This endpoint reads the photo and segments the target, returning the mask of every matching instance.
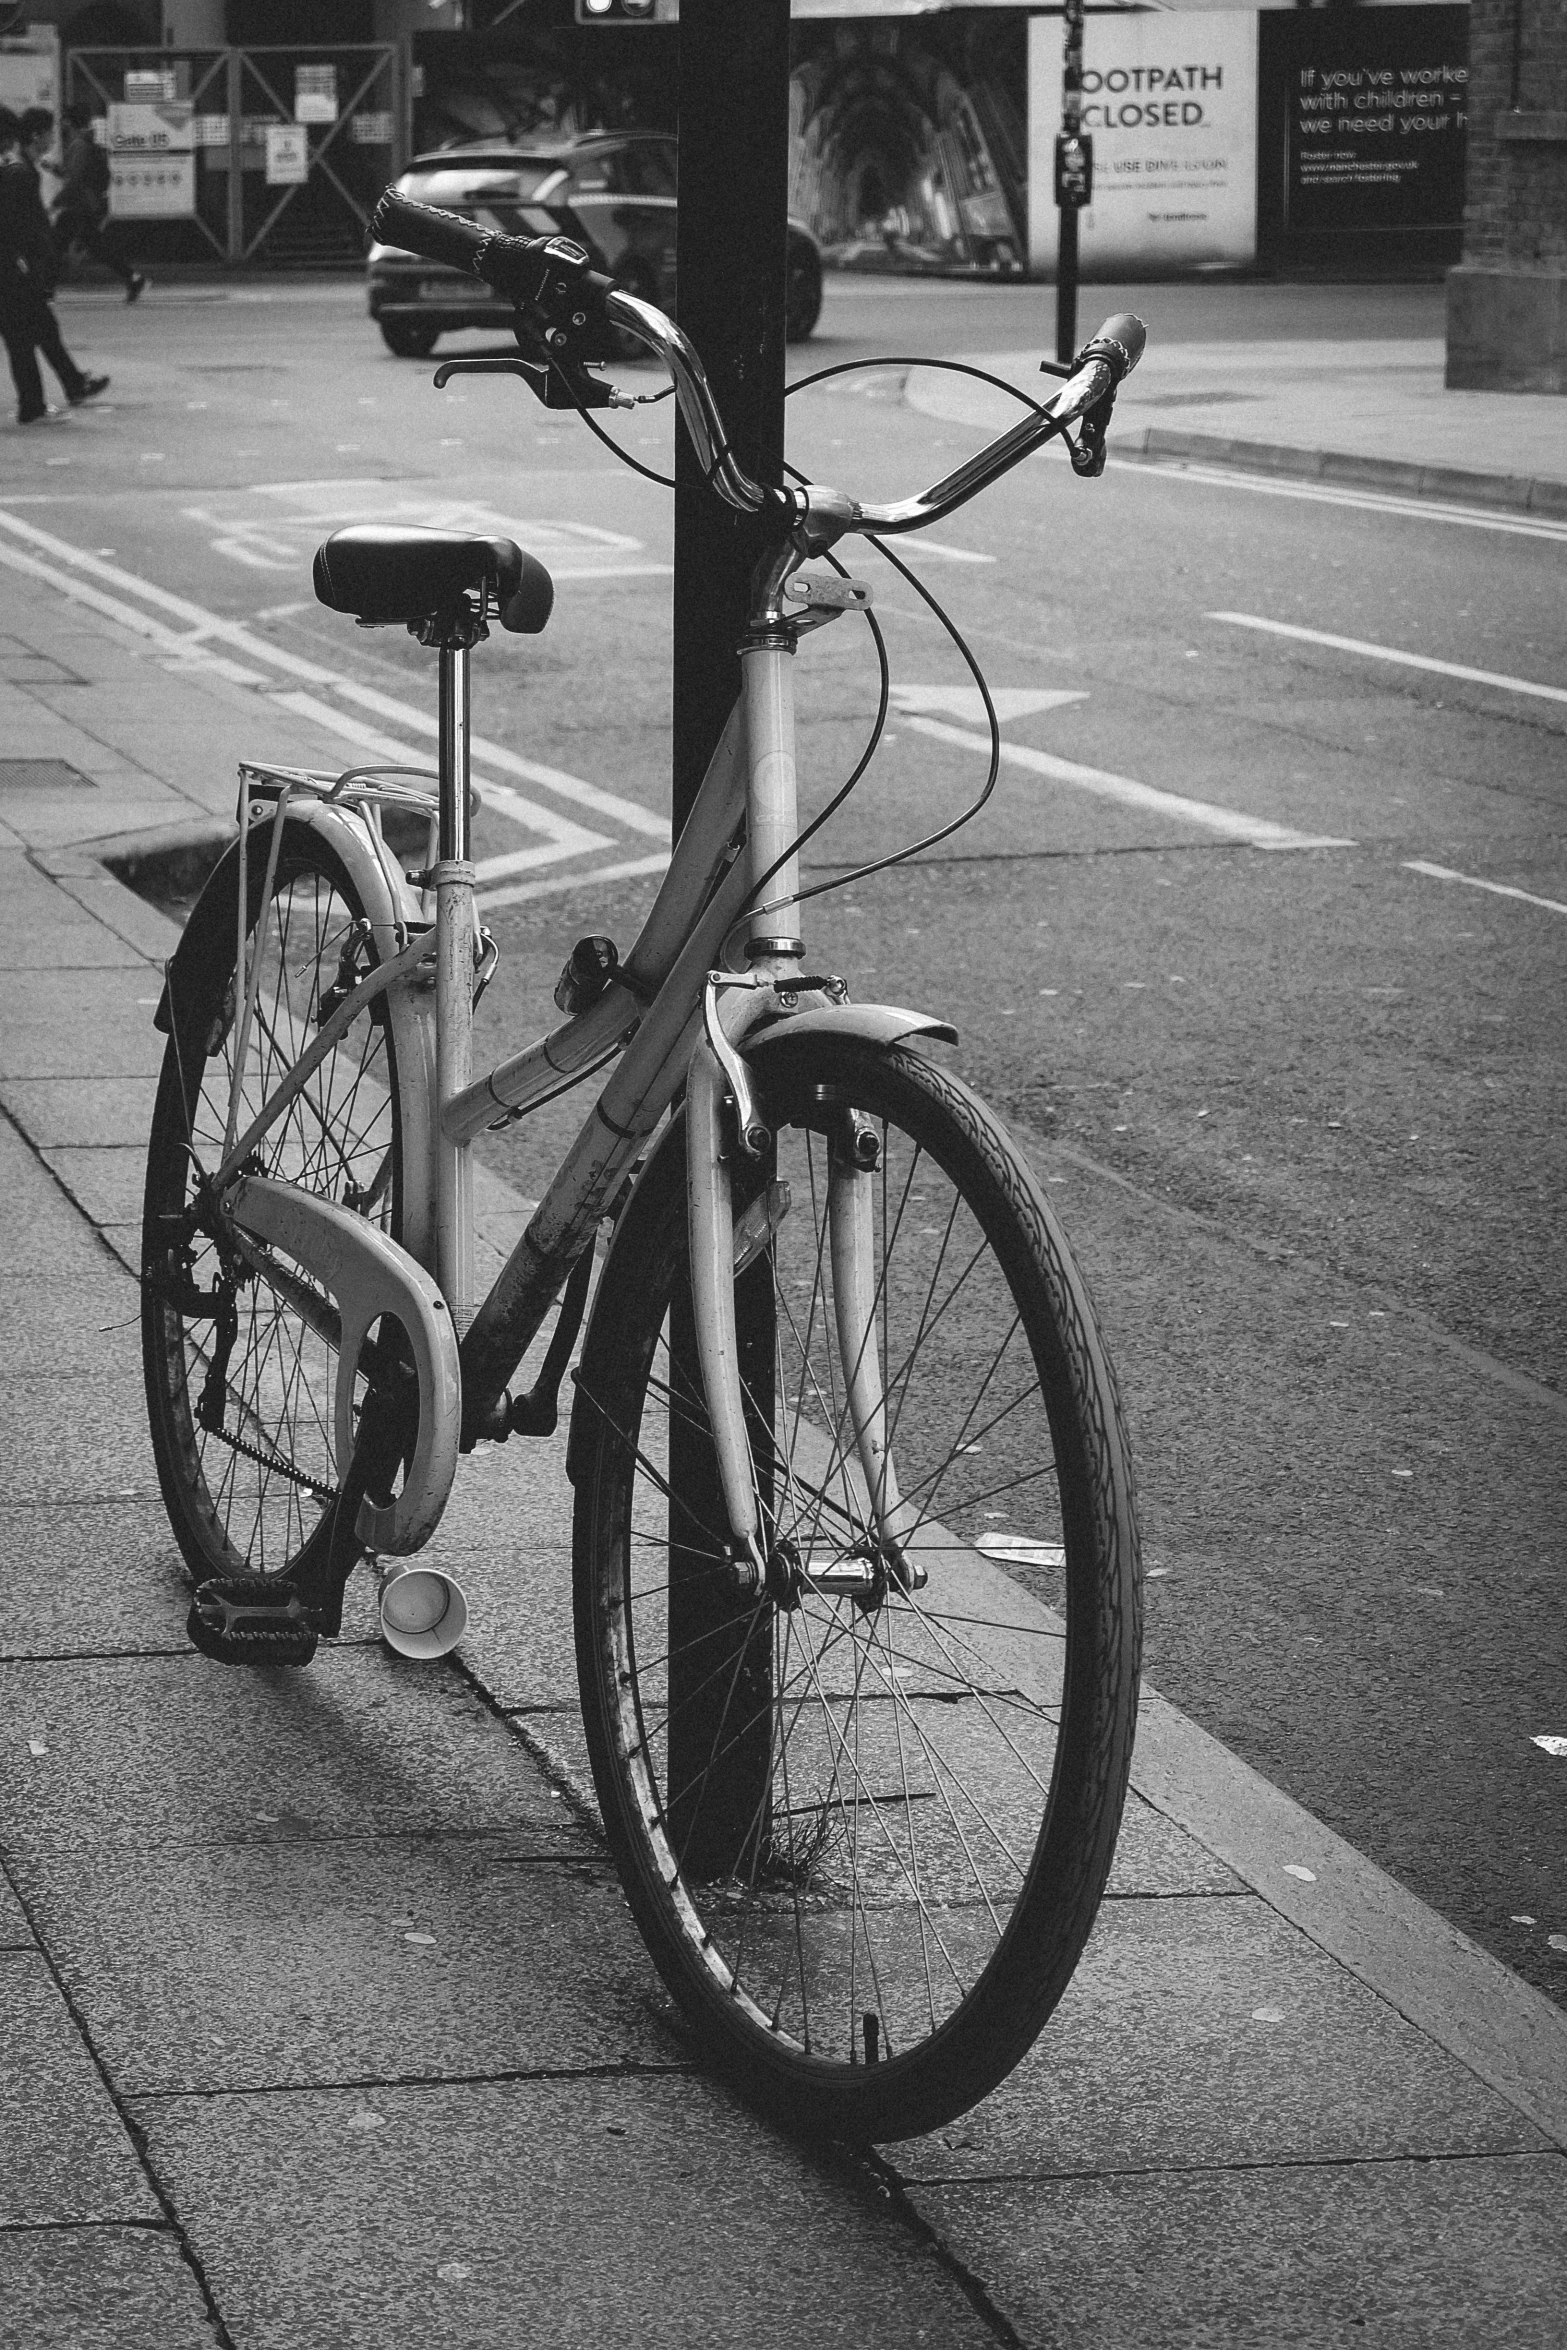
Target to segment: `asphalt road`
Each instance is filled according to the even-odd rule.
[[[1150,1564],[1148,1671],[1174,1700],[1424,1897],[1558,1998],[1567,1993],[1567,1766],[1532,1741],[1567,1729],[1562,1667],[1564,962],[1567,958],[1567,703],[1522,688],[1567,688],[1562,543],[1116,464],[1094,485],[1044,458],[948,522],[920,568],[960,621],[1002,705],[1010,759],[990,807],[928,858],[822,899],[810,937],[860,995],[939,1008],[960,1026],[963,1065],[1034,1152],[1101,1301],[1135,1432]],[[392,361],[343,284],[163,291],[132,312],[89,295],[65,308],[68,341],[115,376],[109,403],[5,447],[4,512],[126,573],[413,707],[430,707],[431,659],[391,633],[363,636],[309,602],[308,553],[335,522],[399,516],[513,527],[558,573],[557,615],[544,639],[490,645],[475,660],[477,731],[643,810],[640,824],[503,776],[597,837],[585,846],[486,810],[476,850],[511,867],[490,880],[503,972],[483,1006],[480,1050],[534,1033],[569,941],[591,927],[629,938],[655,884],[647,874],[557,886],[652,857],[667,797],[669,501],[511,386],[460,380],[437,398],[426,366]],[[867,554],[902,691],[879,760],[810,868],[820,881],[929,830],[968,802],[986,769],[968,673],[931,615]],[[880,347],[918,354],[1050,347],[1048,290],[861,282],[832,286],[819,339],[791,356],[795,371]],[[881,382],[803,395],[791,412],[791,451],[809,471],[869,497],[907,492],[941,473],[977,436],[910,411]],[[1440,289],[1201,288],[1139,294],[1156,335],[1236,340],[1436,332]],[[875,703],[868,640],[844,623],[801,654],[801,745],[815,803],[848,768]],[[499,1165],[532,1189],[577,1120],[569,1103],[492,1145]],[[1361,640],[1514,681],[1485,685],[1256,625]],[[667,406],[616,425],[645,462],[668,461]],[[322,758],[352,755],[343,706],[323,692]],[[263,707],[215,757],[265,749]],[[1528,894],[1500,895],[1433,876],[1431,866]]]

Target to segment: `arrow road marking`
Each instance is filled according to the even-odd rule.
[[[1307,834],[1269,820],[1254,817],[1186,796],[1167,792],[1123,776],[1052,756],[1029,747],[1003,741],[999,749],[1002,761],[1098,797],[1159,814],[1203,829],[1229,841],[1271,850],[1355,847],[1351,839]],[[990,738],[933,719],[916,716],[906,722],[911,729],[988,757]]]
[[[1520,694],[1567,703],[1567,688],[1545,684],[1348,637],[1251,615],[1223,611],[1206,614],[1209,619],[1404,666],[1417,668],[1462,680],[1488,685]]]

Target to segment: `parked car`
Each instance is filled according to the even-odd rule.
[[[515,236],[566,234],[585,246],[595,266],[622,288],[673,314],[675,306],[676,140],[664,134],[601,132],[457,145],[418,156],[397,183],[400,192],[416,201],[468,216]],[[399,357],[426,357],[446,331],[510,325],[511,305],[472,276],[377,242],[369,247],[368,308],[390,350]],[[818,246],[803,225],[788,224],[786,335],[791,342],[808,338],[821,312],[822,272]]]

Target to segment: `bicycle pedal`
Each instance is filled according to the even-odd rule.
[[[214,1660],[257,1667],[303,1667],[315,1654],[318,1636],[314,1615],[284,1576],[249,1575],[206,1581],[196,1592],[187,1619],[187,1635],[197,1649]]]

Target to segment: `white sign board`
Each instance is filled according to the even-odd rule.
[[[108,145],[111,157],[167,154],[189,152],[195,143],[193,108],[187,103],[163,102],[155,104],[113,102],[108,109]]]
[[[1094,279],[1249,264],[1256,251],[1257,18],[1249,12],[1179,10],[1132,16],[1092,16],[1085,29],[1083,129],[1093,138],[1093,202],[1079,217],[1079,263],[1083,276]],[[1059,218],[1053,200],[1053,143],[1062,121],[1062,42],[1059,21],[1040,18],[1029,23],[1030,256],[1035,269],[1054,269]]]
[[[159,154],[110,154],[109,215],[115,219],[160,219],[190,217],[196,212],[195,155],[190,150]]]
[[[269,186],[297,185],[307,182],[309,167],[309,141],[307,129],[304,125],[268,123],[265,130],[265,184]]]
[[[338,115],[337,80],[335,64],[324,65],[297,65],[295,71],[294,119],[296,123],[323,125],[335,123]]]
[[[0,105],[17,115],[32,107],[42,107],[60,120],[59,36],[53,26],[29,25],[24,41],[15,41],[0,52]]]

